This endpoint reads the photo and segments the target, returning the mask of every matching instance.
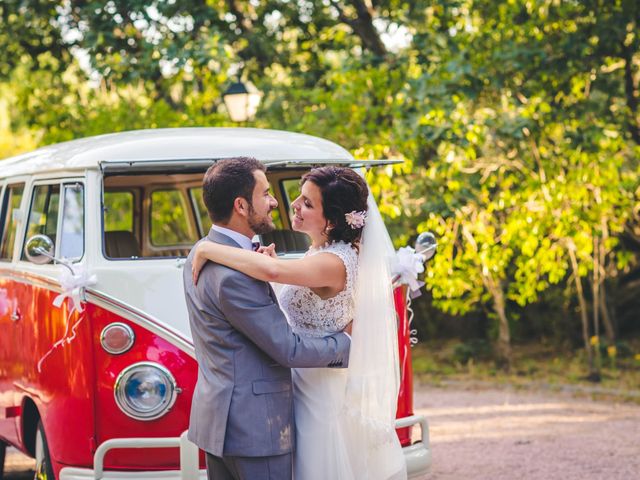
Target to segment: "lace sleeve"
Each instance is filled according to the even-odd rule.
[[[288,315],[290,323],[296,333],[311,336],[324,336],[342,330],[353,318],[355,284],[357,280],[358,254],[350,245],[342,242],[338,242],[319,248],[310,249],[307,255],[314,255],[320,253],[331,253],[339,257],[345,266],[346,275],[345,288],[333,297],[322,299],[308,287],[288,285],[284,287],[280,296],[280,303]]]

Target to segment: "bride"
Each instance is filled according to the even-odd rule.
[[[351,169],[338,167],[315,168],[302,177],[301,194],[293,203],[292,229],[308,234],[312,245],[303,258],[292,260],[277,259],[273,244],[253,252],[209,242],[199,243],[193,261],[194,283],[205,262],[210,260],[240,271],[257,279],[284,284],[277,298],[294,331],[301,335],[321,337],[344,330],[352,321],[349,365],[348,369],[306,368],[293,369],[295,431],[294,476],[296,480],[405,479],[407,474],[404,459],[394,426],[399,381],[397,351],[396,320],[393,304],[389,266],[393,249],[381,217],[363,179]]]

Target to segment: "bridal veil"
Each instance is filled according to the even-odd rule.
[[[395,419],[400,378],[399,371],[397,329],[397,320],[393,299],[391,272],[391,265],[395,256],[395,252],[381,216],[373,198],[369,194],[367,215],[360,246],[357,281],[355,292],[355,306],[343,421],[346,444],[352,469],[358,479],[380,480],[403,479],[407,476],[404,456],[395,429]]]

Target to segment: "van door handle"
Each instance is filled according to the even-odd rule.
[[[16,322],[20,320],[21,319],[21,315],[18,309],[17,309],[13,311],[10,317],[13,322]]]

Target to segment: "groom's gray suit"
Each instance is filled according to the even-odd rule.
[[[294,435],[291,367],[347,367],[350,342],[348,336],[342,333],[323,338],[307,338],[298,336],[292,332],[269,284],[219,264],[207,262],[200,274],[197,285],[193,284],[191,274],[192,249],[184,267],[184,285],[198,367],[198,378],[193,397],[188,438],[211,455],[225,459],[234,458],[230,470],[235,477],[242,477],[247,470],[235,464],[246,460],[252,464],[250,468],[272,468],[268,462],[261,467],[256,457],[274,457],[292,453],[295,443]],[[207,240],[239,248],[238,244],[229,237],[212,229]],[[261,478],[279,478],[273,475]]]

